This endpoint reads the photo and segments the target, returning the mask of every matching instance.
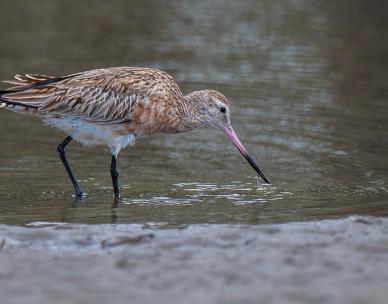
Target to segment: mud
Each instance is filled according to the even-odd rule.
[[[352,216],[345,219],[255,226],[249,225],[194,225],[181,229],[161,229],[159,224],[135,225],[83,225],[59,223],[33,223],[25,227],[0,225],[0,292],[2,304],[17,303],[385,303],[388,296],[388,219]]]

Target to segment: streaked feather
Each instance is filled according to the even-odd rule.
[[[73,115],[89,121],[100,123],[113,123],[130,122],[132,114],[140,104],[146,105],[150,101],[154,102],[167,101],[177,96],[183,96],[173,78],[166,73],[155,69],[124,67],[100,69],[77,74],[55,81],[55,77],[44,75],[28,74],[15,76],[15,80],[6,82],[18,86],[7,90],[10,92],[3,95],[4,99],[24,104],[38,106],[38,112],[41,116],[54,115]],[[48,84],[40,85],[40,81],[54,80]],[[19,89],[28,86],[33,86],[23,90],[12,91],[16,88]]]

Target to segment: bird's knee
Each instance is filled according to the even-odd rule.
[[[60,154],[64,154],[65,153],[65,149],[62,145],[58,145],[57,148],[57,152]]]

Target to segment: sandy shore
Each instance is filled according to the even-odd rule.
[[[84,225],[62,224],[42,225],[36,224],[31,227],[0,226],[0,295],[2,304],[17,303],[235,303],[388,303],[388,219],[365,217],[351,217],[339,220],[256,226],[220,225],[194,225],[184,229],[156,229],[151,226],[131,225]]]

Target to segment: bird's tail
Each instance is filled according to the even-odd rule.
[[[50,85],[66,78],[67,77],[56,77],[44,75],[27,74],[25,75],[16,75],[14,80],[3,81],[14,86],[0,92],[0,108],[5,108],[20,113],[35,114],[41,104],[50,94],[54,88]]]
[[[5,97],[2,96],[6,95],[5,96],[10,92],[6,91],[0,91],[0,108],[5,108],[5,109],[17,112],[24,112],[27,114],[31,114],[36,112],[38,107],[35,105],[29,105],[29,104],[16,101],[13,101],[9,100]]]
[[[12,93],[9,91],[0,91],[0,108],[4,108],[12,111],[17,112],[29,114],[33,114],[37,112],[38,106],[33,104],[30,104],[13,100],[11,100],[7,98],[7,94],[8,94]]]

